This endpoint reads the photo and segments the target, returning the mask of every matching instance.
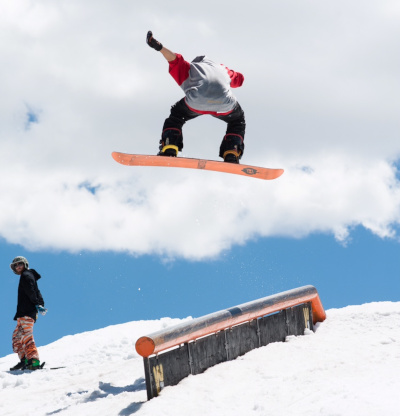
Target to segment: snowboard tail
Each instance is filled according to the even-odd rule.
[[[127,154],[113,151],[112,156],[116,162],[128,166],[146,166],[169,167],[174,167],[196,169],[215,171],[246,176],[266,180],[276,179],[282,175],[284,171],[283,169],[274,169],[222,162],[210,160],[202,159],[148,155]]]

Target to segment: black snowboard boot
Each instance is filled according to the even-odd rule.
[[[239,160],[242,156],[244,149],[244,145],[242,136],[235,134],[230,133],[225,135],[221,143],[219,156],[223,158],[225,162],[238,164]]]
[[[181,151],[183,147],[183,140],[182,133],[180,129],[172,128],[168,128],[163,131],[161,140],[160,141],[160,148],[159,146],[160,151],[157,155],[175,157],[178,155],[178,151]]]
[[[25,369],[28,363],[28,361],[24,356],[19,363],[14,366],[15,367],[10,368],[10,371],[23,370]]]

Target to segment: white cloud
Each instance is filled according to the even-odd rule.
[[[233,244],[242,244],[254,237],[278,235],[302,237],[314,232],[332,233],[340,241],[346,241],[352,228],[360,224],[381,237],[395,237],[395,227],[400,223],[400,188],[393,162],[400,157],[398,55],[400,32],[397,16],[388,12],[395,4],[388,0],[366,6],[362,1],[328,3],[312,2],[270,2],[243,6],[240,16],[221,1],[211,16],[204,10],[195,15],[185,9],[182,1],[174,1],[174,13],[162,2],[153,3],[151,9],[133,2],[51,2],[42,0],[0,4],[0,21],[4,34],[0,39],[0,90],[4,92],[0,105],[0,235],[8,241],[34,249],[49,248],[64,250],[123,250],[134,254],[157,253],[167,257],[180,256],[193,259],[216,256]],[[246,113],[247,125],[245,163],[286,168],[283,177],[271,182],[206,172],[153,168],[127,168],[114,163],[110,152],[156,153],[161,127],[171,105],[183,95],[169,75],[164,59],[145,45],[145,34],[149,28],[168,47],[191,59],[202,52],[245,74],[245,86],[235,91]],[[185,125],[185,156],[216,159],[225,124],[206,115]]]

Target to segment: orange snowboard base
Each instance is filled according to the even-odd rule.
[[[191,158],[177,157],[172,157],[153,155],[141,155],[113,152],[112,156],[118,163],[129,166],[148,166],[169,167],[173,167],[199,169],[222,172],[246,176],[266,180],[270,180],[275,179],[282,175],[284,171],[283,169],[274,169],[222,162],[217,161]]]

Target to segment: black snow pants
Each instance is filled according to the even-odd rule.
[[[227,123],[226,135],[224,137],[221,143],[219,156],[223,157],[224,152],[228,150],[235,145],[236,145],[242,156],[244,149],[244,139],[246,126],[244,112],[238,102],[232,112],[226,115],[211,115],[214,117]],[[184,97],[171,107],[171,111],[169,116],[165,121],[163,127],[163,132],[169,129],[178,130],[182,131],[183,125],[188,121],[202,115],[203,114],[192,111],[186,104]],[[179,150],[181,150],[183,146],[183,135],[182,137],[182,142]]]

